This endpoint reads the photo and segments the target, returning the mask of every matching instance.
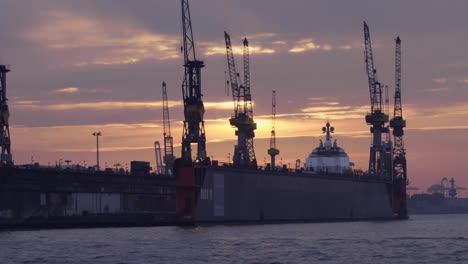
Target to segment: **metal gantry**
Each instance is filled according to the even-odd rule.
[[[6,91],[7,93],[6,80],[6,74],[11,70],[5,65],[0,65],[0,146],[1,150],[0,157],[0,167],[8,166],[12,166],[13,164],[12,156],[11,151],[11,141],[9,127],[9,110],[7,102],[7,96]]]
[[[163,121],[164,151],[164,155],[163,159],[165,166],[164,173],[168,175],[173,175],[173,169],[175,158],[173,148],[173,138],[171,135],[169,108],[168,100],[166,83],[164,81],[162,85],[163,109]]]
[[[370,96],[371,112],[366,115],[366,123],[372,126],[370,130],[373,136],[372,145],[370,149],[369,170],[369,175],[377,177],[391,177],[391,144],[388,142],[384,143],[382,139],[382,134],[390,132],[386,124],[389,120],[388,115],[384,113],[382,105],[382,92],[383,84],[380,83],[377,78],[377,72],[374,65],[374,61],[371,42],[370,33],[368,25],[364,21],[364,29],[365,61],[368,79]]]
[[[270,155],[271,159],[271,170],[275,170],[276,167],[275,158],[280,152],[276,147],[276,132],[275,128],[276,122],[276,92],[274,89],[272,92],[272,126],[270,142],[270,147],[268,150],[268,154]]]
[[[394,166],[394,178],[400,178],[405,180],[407,179],[406,164],[406,153],[403,138],[404,132],[403,128],[406,127],[406,122],[403,118],[402,106],[401,97],[401,40],[398,36],[395,42],[396,46],[395,51],[395,85],[394,108],[394,112],[393,117],[390,122],[390,126],[393,130],[394,142],[394,150],[393,148],[394,160],[393,162]]]
[[[237,128],[236,135],[238,138],[238,142],[234,149],[233,162],[235,167],[257,167],[257,161],[255,155],[253,143],[253,139],[255,135],[256,124],[253,119],[252,98],[250,90],[249,44],[247,38],[244,39],[243,44],[244,79],[244,85],[241,84],[240,77],[236,70],[234,56],[231,43],[230,35],[226,32],[224,32],[225,39],[228,68],[231,87],[234,104],[234,113],[230,121],[231,126]]]
[[[182,143],[182,161],[187,164],[192,164],[192,150],[191,143],[197,144],[197,153],[196,157],[197,161],[203,162],[207,160],[205,131],[203,115],[205,111],[202,99],[201,84],[201,69],[205,66],[204,62],[196,59],[195,49],[190,12],[189,4],[188,0],[181,0],[182,14],[183,43],[182,50],[184,57],[184,77],[182,87],[182,91],[184,106],[184,119]]]
[[[404,133],[404,127],[406,127],[406,122],[403,118],[402,104],[401,99],[401,40],[398,36],[395,41],[395,85],[394,108],[393,118],[390,121],[390,126],[393,130],[392,133],[394,137],[393,158],[394,195],[394,211],[401,217],[407,218],[406,190],[406,186],[408,183],[407,175],[406,152],[403,139]]]

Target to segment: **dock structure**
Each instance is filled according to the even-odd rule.
[[[33,227],[39,224],[46,224],[52,226],[79,226],[83,224],[89,226],[102,224],[106,226],[123,225],[145,225],[178,224],[174,221],[175,211],[175,183],[173,178],[154,176],[156,175],[141,176],[129,174],[120,174],[100,172],[84,172],[65,169],[21,168],[15,167],[0,167],[0,227],[18,226]]]

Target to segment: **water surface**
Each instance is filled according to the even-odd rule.
[[[306,223],[255,225],[201,226],[188,228],[176,227],[95,228],[83,229],[9,231],[0,231],[0,264],[15,263],[120,263],[124,264],[139,263],[338,263],[468,263],[468,215],[414,215],[407,221],[324,223]]]

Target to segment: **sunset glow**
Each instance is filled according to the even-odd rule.
[[[239,79],[243,80],[242,38],[249,38],[254,121],[258,124],[255,133],[255,152],[262,164],[267,154],[272,125],[271,106],[271,90],[277,90],[276,136],[282,162],[294,164],[296,159],[304,160],[323,137],[322,128],[328,120],[336,129],[332,136],[345,148],[356,168],[367,169],[371,136],[364,117],[370,110],[368,80],[364,69],[362,19],[372,22],[374,51],[380,81],[389,86],[388,105],[384,103],[386,112],[393,116],[394,59],[394,39],[398,33],[402,39],[402,88],[403,114],[407,122],[405,134],[410,182],[422,190],[444,177],[455,177],[459,186],[468,187],[466,155],[468,124],[468,61],[466,54],[466,31],[452,13],[467,8],[447,9],[447,3],[434,3],[434,10],[421,15],[416,24],[410,12],[401,15],[396,22],[394,6],[384,4],[390,9],[382,14],[380,6],[362,2],[352,4],[344,1],[340,8],[327,9],[326,16],[320,8],[321,4],[303,1],[296,5],[277,0],[275,11],[264,12],[264,1],[242,5],[243,16],[227,11],[224,3],[211,6],[208,2],[199,3],[193,10],[197,60],[203,60],[206,66],[202,70],[202,87],[208,156],[226,162],[236,143],[235,129],[228,124],[234,108],[229,84],[223,30],[232,31],[233,47]],[[30,163],[32,158],[41,164],[54,163],[61,158],[91,165],[95,163],[95,140],[91,132],[102,131],[102,160],[110,164],[146,160],[154,164],[154,141],[163,142],[161,83],[167,81],[172,133],[178,157],[184,116],[181,89],[184,63],[180,49],[182,44],[178,1],[144,1],[132,4],[78,3],[45,0],[39,2],[7,1],[5,9],[23,11],[10,14],[0,10],[10,26],[2,26],[0,54],[3,63],[13,65],[7,76],[13,158],[17,164]],[[418,12],[420,5],[409,1],[407,9]],[[351,17],[348,11],[350,7],[355,11]],[[434,17],[443,16],[436,23]]]

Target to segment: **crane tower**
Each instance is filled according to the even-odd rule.
[[[0,65],[0,146],[1,150],[0,161],[0,167],[9,166],[13,165],[11,150],[11,142],[9,128],[9,111],[7,102],[6,91],[6,74],[11,70],[5,65]]]
[[[371,176],[384,178],[385,177],[391,177],[391,170],[389,162],[387,161],[389,157],[389,152],[388,144],[383,145],[382,134],[390,132],[386,124],[389,119],[388,115],[384,113],[382,102],[382,88],[385,86],[377,80],[377,72],[374,66],[374,61],[371,42],[370,33],[368,25],[364,21],[364,30],[365,58],[366,70],[368,78],[370,96],[371,112],[367,114],[365,119],[367,124],[372,126],[370,130],[373,136],[372,144],[370,150],[369,169],[369,173]]]
[[[182,143],[182,159],[185,164],[192,164],[192,150],[191,143],[197,144],[197,153],[196,157],[197,161],[203,162],[207,160],[206,145],[206,140],[204,122],[203,116],[205,111],[202,99],[201,84],[201,69],[205,66],[203,61],[196,59],[195,46],[193,35],[190,11],[188,0],[181,0],[182,10],[183,45],[181,49],[184,55],[184,77],[182,87],[182,91],[184,106],[184,119]]]
[[[275,161],[275,156],[279,154],[280,152],[276,147],[276,133],[275,129],[276,117],[276,92],[274,89],[272,92],[272,126],[270,142],[270,149],[268,149],[268,153],[271,157],[271,169],[275,171],[276,166]]]
[[[394,212],[399,214],[402,217],[407,217],[406,194],[407,177],[406,158],[406,153],[403,140],[404,132],[403,128],[406,127],[406,122],[403,118],[401,95],[401,40],[398,36],[395,41],[395,84],[394,107],[393,117],[390,121],[390,126],[392,129],[392,133],[394,137],[393,160],[394,194]]]
[[[173,175],[173,167],[175,159],[173,148],[173,138],[171,135],[170,121],[168,101],[167,94],[167,89],[166,84],[164,81],[162,85],[163,107],[163,128],[164,134],[163,132],[164,140],[164,156],[163,158],[165,166],[164,173],[168,175]]]
[[[250,79],[249,56],[249,49],[247,37],[243,42],[244,84],[240,84],[240,77],[236,70],[235,63],[230,36],[227,32],[224,32],[226,47],[227,60],[231,87],[234,104],[234,112],[230,122],[231,126],[237,128],[236,133],[238,140],[234,150],[233,160],[234,166],[241,167],[257,167],[257,161],[255,155],[253,143],[254,131],[256,128],[256,124],[253,119],[252,98],[250,91]]]

